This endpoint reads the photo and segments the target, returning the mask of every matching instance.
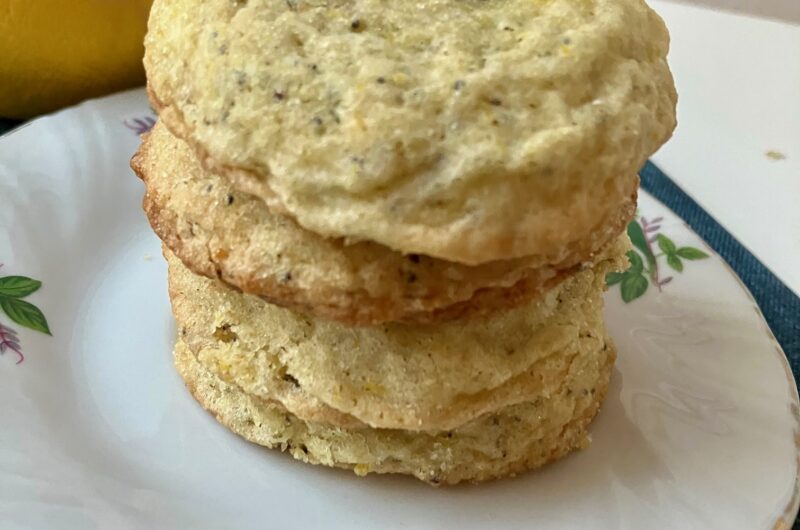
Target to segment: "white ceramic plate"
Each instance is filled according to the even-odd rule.
[[[434,489],[407,477],[356,477],[352,473],[299,464],[286,455],[250,445],[221,427],[191,399],[171,364],[173,333],[159,243],[139,209],[142,187],[127,165],[139,141],[135,131],[153,120],[142,90],[94,101],[33,123],[0,139],[0,310],[5,352],[0,361],[0,529],[173,528],[500,528],[771,528],[792,523],[798,507],[798,400],[794,381],[782,353],[745,288],[717,255],[705,258],[688,246],[711,252],[673,213],[645,193],[641,197],[639,224],[668,251],[649,264],[644,246],[639,251],[644,271],[613,286],[607,294],[609,326],[620,351],[608,398],[592,429],[592,447],[537,472],[484,485]],[[669,268],[677,255],[684,268],[681,274]],[[53,336],[16,323],[44,329],[43,315]],[[43,282],[38,284],[6,276],[26,276]],[[622,290],[627,296],[642,295],[624,304]],[[653,257],[663,252],[653,240]]]

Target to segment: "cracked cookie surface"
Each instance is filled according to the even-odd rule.
[[[483,314],[527,304],[580,268],[580,263],[597,261],[602,247],[573,247],[569,261],[555,264],[544,263],[535,257],[469,266],[419,255],[405,255],[378,244],[365,242],[348,244],[341,240],[328,239],[303,229],[290,219],[273,213],[258,198],[236,191],[225,178],[203,169],[187,145],[158,123],[143,143],[131,164],[146,184],[144,208],[152,226],[171,251],[196,273],[221,280],[244,292],[256,295],[281,306],[350,324],[377,324],[394,321],[419,322],[438,322]],[[625,208],[614,213],[614,218],[598,221],[604,227],[614,227],[613,237],[624,229],[635,209],[635,189]],[[607,244],[605,240],[597,239],[586,244]]]
[[[630,200],[638,169],[674,130],[676,94],[666,60],[669,38],[662,20],[641,0],[491,0],[388,2],[380,0],[294,1],[155,0],[151,16],[145,56],[151,100],[170,129],[190,144],[203,164],[228,177],[236,188],[262,198],[273,210],[293,217],[302,227],[325,236],[374,241],[392,249],[469,264],[535,256],[548,264],[570,259],[570,248],[582,241],[609,240],[615,227],[597,227]]]
[[[412,475],[431,484],[453,484],[463,481],[479,482],[507,476],[538,467],[588,445],[587,427],[595,415],[606,393],[615,354],[613,346],[609,341],[595,351],[584,351],[572,365],[562,387],[553,395],[535,402],[517,404],[483,416],[452,431],[434,433],[364,428],[345,429],[318,422],[301,420],[277,404],[264,401],[217,377],[198,361],[185,344],[179,340],[174,351],[176,367],[196,400],[230,430],[254,443],[287,451],[296,459],[309,463],[351,469],[361,476],[370,473],[398,473]]]
[[[451,429],[504,406],[548,396],[563,382],[563,375],[574,358],[582,352],[596,349],[605,337],[601,298],[607,272],[624,268],[626,244],[604,260],[571,276],[538,300],[526,306],[488,316],[434,325],[389,324],[354,328],[335,322],[298,314],[267,303],[257,297],[238,294],[218,282],[194,275],[168,252],[170,297],[182,340],[217,376],[260,398],[277,402],[301,419],[321,421],[350,428],[358,425],[415,430]]]

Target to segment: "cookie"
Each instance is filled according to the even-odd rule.
[[[412,475],[431,484],[453,484],[463,481],[477,482],[508,476],[544,465],[588,444],[587,426],[595,415],[606,392],[615,354],[612,344],[608,341],[597,350],[582,352],[571,365],[562,387],[551,396],[534,402],[517,404],[483,416],[452,431],[430,433],[368,428],[344,429],[316,422],[302,421],[275,403],[265,402],[218,378],[197,361],[180,339],[175,348],[175,363],[188,388],[197,401],[214,415],[220,423],[251,442],[289,452],[294,458],[309,463],[351,469],[361,476],[370,473],[398,473]]]
[[[372,427],[418,430],[451,429],[497,408],[548,395],[558,386],[572,358],[580,351],[595,349],[604,337],[601,296],[606,272],[623,268],[628,242],[623,239],[599,263],[576,273],[527,306],[482,317],[427,326],[400,324],[353,328],[334,322],[302,315],[269,304],[256,297],[241,295],[214,281],[193,274],[168,254],[170,295],[182,340],[219,376],[262,398],[282,402],[287,409],[304,419],[318,419],[348,427],[361,422]],[[303,395],[310,396],[319,407],[296,410],[295,405],[310,402]],[[339,419],[327,416],[332,410]]]
[[[270,212],[260,199],[235,190],[226,179],[203,169],[187,145],[175,137],[159,122],[144,142],[131,164],[146,184],[144,207],[153,228],[169,248],[190,270],[211,278],[217,278],[244,292],[256,295],[281,306],[354,325],[373,325],[391,321],[434,322],[486,313],[527,303],[554,285],[583,261],[591,261],[599,249],[591,245],[608,243],[598,237],[570,249],[571,261],[550,264],[533,257],[469,266],[419,255],[405,255],[378,244],[365,242],[348,244],[341,239],[328,239],[303,229],[290,219]],[[599,220],[598,231],[611,235],[603,227],[612,227],[614,235],[621,233],[635,211],[635,190],[623,209],[613,212],[614,218]]]
[[[191,144],[203,163],[228,177],[238,189],[262,198],[273,211],[293,216],[302,227],[325,236],[372,241],[401,252],[421,254],[470,265],[533,256],[547,263],[569,261],[572,247],[610,240],[618,227],[598,224],[626,207],[635,186],[636,172],[674,130],[676,94],[666,59],[670,39],[662,20],[641,0],[555,0],[544,2],[525,0],[383,2],[378,0],[329,2],[293,1],[155,0],[151,14],[145,58],[151,100],[168,128]]]

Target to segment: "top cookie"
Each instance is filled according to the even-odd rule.
[[[402,252],[423,254],[468,264],[542,254],[553,255],[571,242],[587,237],[595,223],[629,197],[629,178],[669,136],[674,127],[676,94],[666,60],[669,36],[660,18],[640,0],[425,0],[415,1],[347,0],[316,2],[300,0],[155,0],[144,56],[152,99],[166,125],[193,146],[207,165],[227,175],[239,189],[263,197],[274,210],[290,214],[304,227],[322,235],[371,240]]]

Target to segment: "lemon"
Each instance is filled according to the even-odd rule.
[[[144,74],[142,64],[143,42],[151,0],[3,0],[0,4],[0,117],[25,118],[53,110],[78,101],[144,83]]]

